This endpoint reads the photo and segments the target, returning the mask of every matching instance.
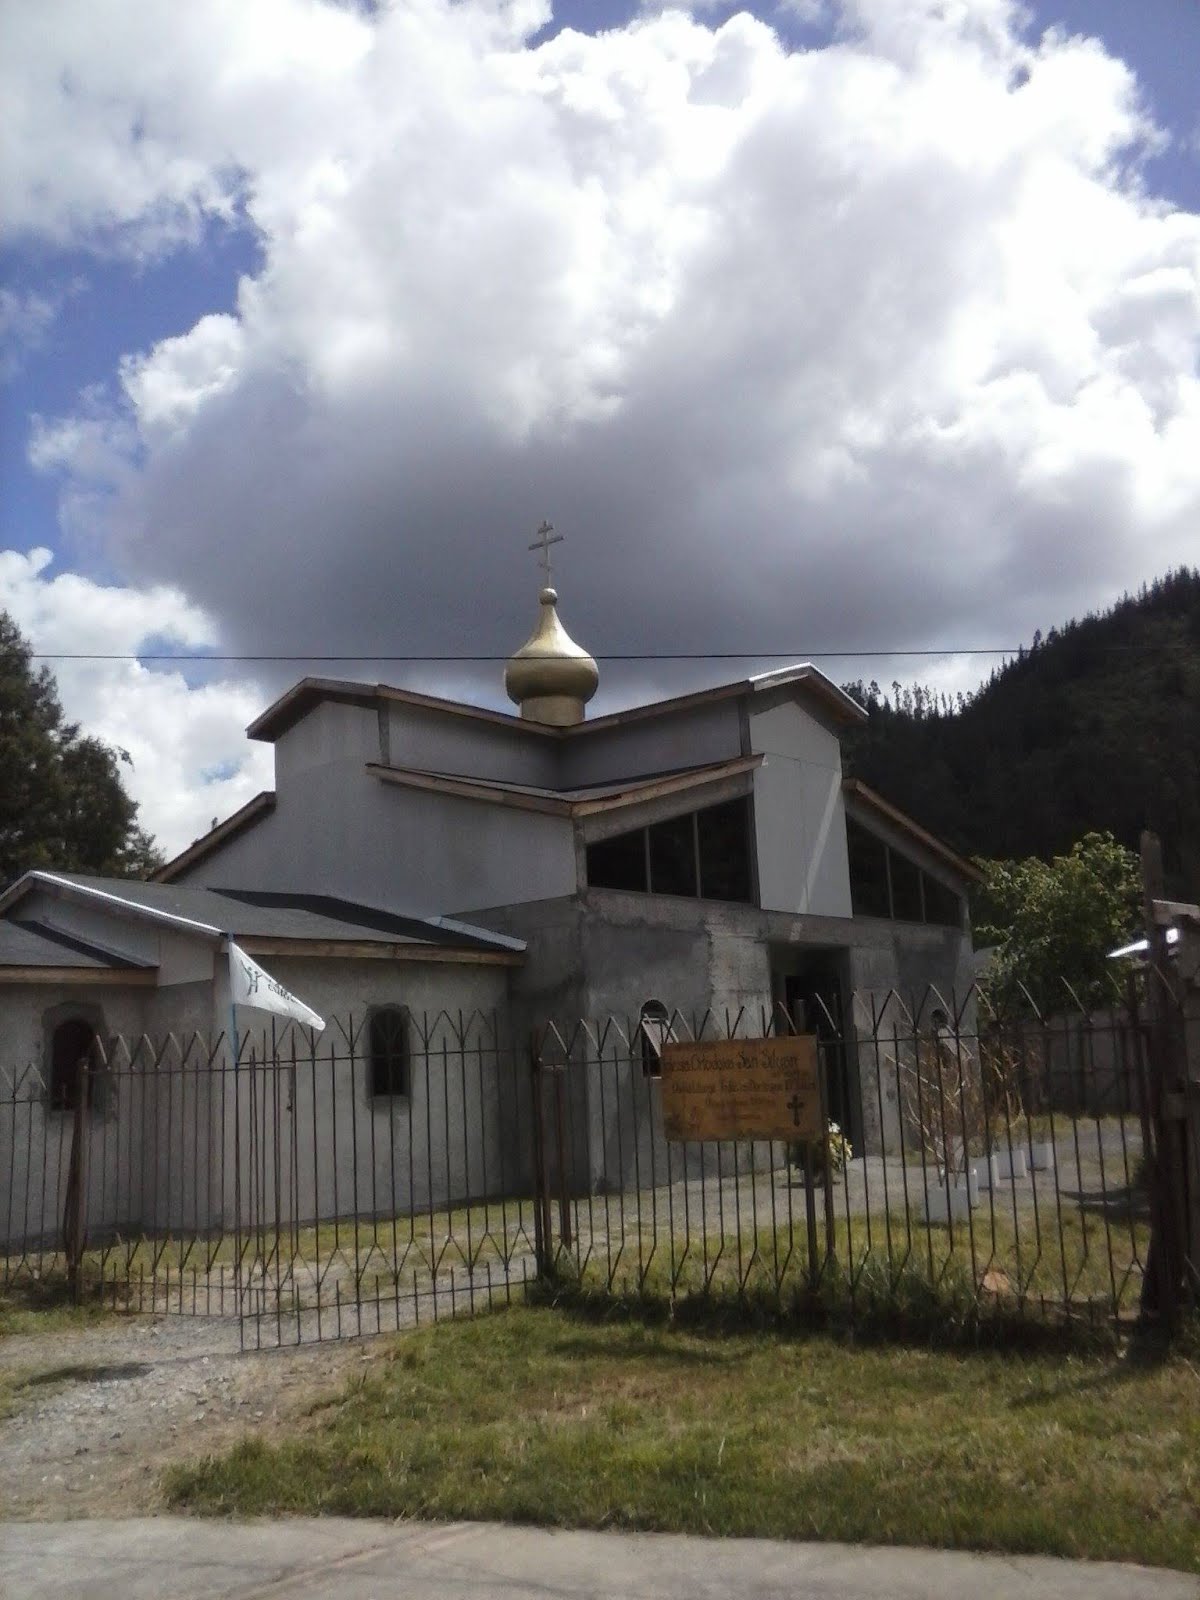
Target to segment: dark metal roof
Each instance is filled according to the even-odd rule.
[[[523,951],[523,942],[448,919],[403,915],[331,896],[291,892],[214,889],[67,873],[32,873],[25,882],[28,890],[76,887],[150,912],[180,919],[235,938],[247,937],[424,945],[442,948]]]
[[[138,969],[147,965],[114,954],[34,920],[14,920],[0,919],[0,966],[81,969]]]

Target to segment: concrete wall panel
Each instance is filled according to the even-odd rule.
[[[767,758],[754,776],[755,820],[761,904],[765,909],[830,916],[851,915],[840,749],[837,738],[791,700],[750,714],[751,749]]]

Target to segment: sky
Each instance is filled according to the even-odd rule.
[[[550,0],[53,0],[0,0],[0,601],[56,673],[67,714],[130,756],[125,780],[162,847],[172,853],[272,781],[270,749],[244,740],[246,723],[304,671],[379,679],[502,706],[501,663],[371,662],[367,656],[505,655],[532,629],[539,576],[527,546],[545,516],[566,536],[554,551],[563,622],[596,655],[746,653],[742,661],[601,662],[603,708],[810,656],[836,679],[904,677],[969,690],[1005,649],[1200,555],[1200,4],[1183,0],[761,0],[757,3]],[[351,656],[340,664],[221,658]]]

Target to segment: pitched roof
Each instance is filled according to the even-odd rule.
[[[374,709],[383,703],[397,703],[450,715],[467,717],[508,728],[514,735],[562,739],[587,737],[591,732],[680,711],[719,700],[756,694],[793,686],[821,704],[836,720],[855,725],[867,717],[862,707],[809,662],[797,664],[665,699],[633,706],[567,726],[551,726],[500,711],[388,685],[314,677],[302,678],[247,727],[248,737],[271,743],[324,700]]]
[[[67,899],[77,899],[214,939],[224,936],[331,943],[369,943],[448,950],[517,953],[525,949],[522,941],[446,918],[405,915],[328,895],[234,889],[223,890],[74,874],[30,872],[0,897],[0,915],[36,889]]]
[[[92,943],[67,934],[39,921],[0,919],[0,967],[52,968],[101,970],[110,969],[151,969],[150,965],[111,953]]]

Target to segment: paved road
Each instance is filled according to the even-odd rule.
[[[611,1600],[859,1600],[921,1600],[969,1595],[972,1600],[1199,1600],[1200,1579],[1130,1566],[762,1540],[717,1540],[665,1535],[551,1531],[482,1524],[425,1524],[316,1519],[237,1524],[167,1517],[152,1519],[0,1524],[0,1595],[9,1600],[154,1600],[310,1600],[334,1594],[338,1600]]]

